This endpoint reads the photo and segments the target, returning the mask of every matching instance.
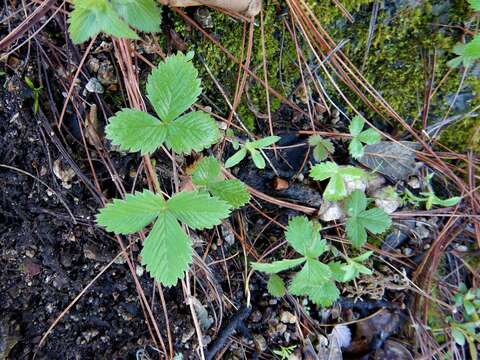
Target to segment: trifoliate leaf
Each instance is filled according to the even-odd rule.
[[[154,69],[148,78],[147,85],[147,93],[149,99],[161,120],[166,121],[172,121],[184,112],[196,102],[201,92],[201,85],[198,73],[191,61],[193,57],[193,53],[189,53],[185,55],[180,52],[175,55],[169,56],[166,60],[160,63],[156,69]]]
[[[292,295],[303,296],[308,296],[310,300],[319,305],[328,306],[332,304],[339,296],[339,292],[334,283],[332,277],[333,275],[328,265],[322,263],[317,260],[307,259],[301,271],[297,273],[288,287],[289,291]]]
[[[235,179],[230,179],[209,184],[207,188],[213,196],[215,196],[225,201],[229,204],[234,208],[239,208],[246,204],[250,201],[250,194],[247,189],[244,183],[239,180]]]
[[[173,121],[168,123],[166,141],[167,146],[179,154],[188,154],[192,152],[192,150],[199,151],[209,147],[217,141],[220,135],[218,127],[209,114],[199,111],[197,111],[188,113]]]
[[[230,168],[236,165],[242,161],[246,156],[247,155],[247,151],[243,146],[242,148],[229,158],[227,160],[225,163],[225,168]]]
[[[347,197],[347,191],[344,178],[346,176],[353,178],[361,178],[367,176],[363,170],[350,166],[339,166],[333,162],[325,162],[313,166],[310,171],[310,175],[314,180],[322,181],[331,178],[325,189],[323,194],[325,199],[331,201],[337,201]]]
[[[161,16],[161,11],[155,0],[111,0],[112,6],[118,15],[124,19],[131,26],[141,31],[148,32],[160,32]]]
[[[281,139],[279,136],[270,136],[257,140],[248,142],[244,145],[249,149],[252,148],[257,149],[261,149],[272,145],[277,142]]]
[[[221,180],[220,173],[221,175],[221,164],[212,156],[204,158],[197,163],[195,168],[192,174],[192,182],[196,185],[202,186],[206,186],[211,183],[217,182]]]
[[[105,208],[101,209],[96,218],[97,223],[105,228],[109,231],[121,234],[129,234],[137,232],[141,230],[155,219],[161,211],[165,209],[166,202],[162,197],[146,190],[142,193],[130,194],[126,195],[126,200],[116,199],[111,203],[107,204]]]
[[[106,132],[107,138],[111,140],[113,144],[120,146],[121,149],[132,152],[140,151],[142,155],[149,153],[153,153],[164,141],[167,135],[167,127],[156,118],[142,111],[130,109],[124,109],[109,119],[109,123],[106,128]]]
[[[313,223],[303,216],[298,216],[293,218],[289,221],[285,235],[288,242],[297,252],[304,256],[311,258],[317,258],[328,249],[325,241],[321,239],[319,229],[313,225]]]
[[[96,35],[101,32],[117,37],[124,38],[138,39],[137,35],[119,15],[117,14],[108,0],[76,0],[74,4],[75,8],[70,14],[68,21],[69,23],[69,32],[73,42],[77,44],[81,43]]]
[[[357,159],[363,156],[364,152],[364,148],[362,143],[371,145],[379,142],[381,138],[379,133],[374,130],[375,129],[370,128],[362,132],[365,122],[365,120],[361,117],[357,115],[353,118],[349,127],[350,134],[353,136],[349,145],[349,153],[353,158]]]
[[[473,65],[475,61],[480,58],[480,34],[476,34],[472,40],[466,44],[458,43],[460,44],[455,45],[452,51],[459,56],[451,60],[446,64],[453,68],[457,67],[463,63],[465,67]]]
[[[356,190],[349,197],[346,204],[348,218],[346,222],[346,228],[347,236],[352,242],[353,246],[360,247],[367,241],[367,230],[375,234],[383,233],[391,224],[391,219],[384,211],[378,208],[373,208],[366,211],[367,200],[364,194],[360,191]]]
[[[318,135],[314,135],[309,137],[308,141],[310,146],[313,146],[313,153],[314,159],[318,162],[324,161],[329,155],[334,153],[334,147],[332,142],[328,139],[324,139]]]
[[[274,274],[272,274],[269,279],[268,283],[267,284],[267,289],[270,294],[275,297],[280,297],[284,296],[286,291],[284,282],[278,275]]]
[[[163,211],[159,216],[148,236],[144,241],[143,248],[140,255],[142,258],[142,263],[153,278],[166,286],[172,286],[176,284],[178,279],[182,278],[192,260],[192,248],[190,240],[182,229],[174,215],[168,211]]]
[[[290,259],[275,261],[271,263],[261,263],[253,262],[251,265],[254,270],[261,271],[270,274],[278,273],[295,267],[305,262],[307,258],[299,258],[295,259]]]
[[[249,151],[253,161],[255,165],[258,169],[264,169],[266,165],[265,160],[261,152],[255,149],[250,149]]]
[[[205,193],[183,191],[174,195],[174,196],[167,201],[167,205],[168,211],[174,215],[178,219],[193,229],[201,229],[210,228],[221,223],[221,220],[227,218],[230,213],[230,205],[224,201]]]

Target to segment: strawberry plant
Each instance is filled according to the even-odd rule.
[[[131,28],[141,31],[148,32],[157,32],[160,30],[161,16],[161,12],[155,0],[74,0],[74,9],[69,15],[69,31],[72,41],[77,44],[81,43],[102,32],[112,36],[123,38],[138,39],[137,33]]]
[[[247,141],[243,144],[234,143],[234,146],[238,149],[239,146],[241,148],[225,162],[225,167],[229,168],[234,166],[241,162],[249,153],[256,167],[260,169],[264,169],[266,165],[263,152],[262,154],[263,149],[272,145],[280,140],[280,137],[276,136],[269,136],[267,137],[253,141]]]
[[[344,199],[348,194],[345,182],[346,178],[358,179],[367,177],[367,173],[361,169],[351,166],[340,166],[333,162],[323,162],[312,167],[310,171],[310,175],[314,180],[321,181],[328,179],[330,179],[324,191],[323,195],[326,200],[335,201]]]
[[[113,144],[117,145],[123,150],[134,152],[139,151],[143,154],[151,153],[164,144],[170,149],[180,154],[190,154],[193,150],[200,151],[209,147],[219,139],[219,131],[217,125],[210,115],[202,111],[193,111],[185,113],[197,100],[201,92],[201,85],[197,71],[191,62],[194,53],[183,54],[179,53],[168,58],[154,69],[148,78],[147,85],[147,95],[159,118],[142,111],[131,109],[123,109],[110,119],[106,130],[106,134]]]
[[[357,159],[363,156],[364,152],[364,145],[362,144],[367,144],[371,145],[379,142],[381,138],[379,133],[372,128],[366,129],[368,130],[363,130],[365,124],[365,120],[361,117],[357,115],[351,121],[349,128],[350,133],[352,137],[349,146],[349,153],[353,158]]]
[[[227,202],[234,208],[238,208],[246,204],[250,199],[250,195],[246,188],[245,184],[239,180],[233,179],[225,180],[221,174],[221,164],[213,157],[208,157],[201,160],[196,166],[192,174],[192,183],[201,189],[205,189],[211,194]]]
[[[334,153],[334,146],[330,139],[325,139],[318,135],[311,135],[308,140],[309,145],[313,147],[313,155],[314,159],[318,162],[324,161],[329,155]]]

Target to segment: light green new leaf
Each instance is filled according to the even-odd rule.
[[[113,144],[120,146],[121,149],[132,152],[140,151],[142,155],[149,153],[153,153],[164,141],[167,135],[166,126],[156,118],[142,111],[131,109],[124,109],[109,119],[109,123],[106,128],[106,137],[111,140]]]
[[[295,267],[305,262],[307,258],[298,258],[296,259],[291,259],[281,260],[270,263],[259,263],[255,262],[251,263],[253,269],[255,270],[264,272],[270,274],[278,273]]]
[[[249,151],[253,161],[255,165],[258,169],[264,169],[266,165],[265,160],[261,152],[255,149],[250,149]]]
[[[374,130],[375,129],[370,128],[362,132],[365,122],[365,120],[361,117],[357,115],[353,118],[349,127],[350,134],[353,136],[349,145],[349,153],[353,158],[357,159],[363,156],[364,152],[364,148],[363,144],[374,144],[379,142],[381,138],[379,133]]]
[[[475,11],[478,12],[480,12],[480,0],[468,0],[469,3],[471,8]]]
[[[175,215],[175,217],[193,229],[200,229],[211,228],[216,225],[220,224],[222,220],[228,217],[230,213],[230,205],[224,201],[205,193],[200,193],[196,191],[192,192],[183,191],[174,195],[174,196],[167,201],[167,207],[169,212]]]
[[[363,143],[371,145],[378,143],[381,139],[381,135],[375,129],[371,128],[369,128],[358,135],[357,139]]]
[[[364,194],[360,191],[356,189],[350,196],[346,204],[348,218],[346,222],[346,228],[347,236],[352,242],[353,246],[360,247],[367,241],[367,230],[375,234],[383,233],[391,224],[391,218],[382,209],[376,208],[365,210],[367,205],[367,200]]]
[[[288,242],[297,252],[304,256],[311,258],[317,258],[328,249],[325,241],[321,239],[318,227],[315,227],[313,223],[303,216],[296,216],[289,221],[285,235]]]
[[[137,232],[141,230],[147,225],[152,222],[165,207],[165,201],[162,197],[146,190],[142,193],[130,194],[126,195],[126,200],[116,199],[111,203],[107,204],[105,208],[101,209],[96,218],[97,223],[105,228],[109,231],[121,234],[129,234]]]
[[[246,204],[250,201],[250,194],[247,189],[244,183],[237,179],[230,179],[211,183],[207,187],[207,188],[213,196],[217,197],[225,201],[229,204],[234,208],[239,208]]]
[[[167,135],[165,140],[168,147],[172,149],[179,154],[188,154],[195,150],[197,152],[209,147],[217,141],[220,135],[218,127],[209,114],[199,111],[190,112],[171,122],[166,126],[167,130]]]
[[[310,175],[314,180],[321,181],[325,180],[339,173],[339,167],[336,163],[332,162],[323,162],[312,167],[310,171]]]
[[[150,274],[154,278],[165,286],[172,286],[176,284],[178,279],[182,278],[192,260],[192,248],[190,240],[182,229],[174,215],[167,211],[160,214],[148,236],[144,241],[143,248],[140,255],[142,259],[142,263]]]
[[[452,50],[455,54],[459,56],[451,60],[447,63],[450,67],[454,68],[462,64],[462,62],[465,67],[473,65],[476,60],[480,59],[480,34],[476,34],[472,40],[466,44],[459,43],[454,46]]]
[[[357,159],[363,156],[364,152],[364,147],[362,143],[356,138],[353,138],[350,142],[348,147],[350,155],[355,159]]]
[[[198,76],[198,72],[192,63],[193,53],[189,53],[185,55],[180,52],[175,55],[169,56],[166,60],[160,63],[152,72],[148,78],[147,85],[147,91],[148,97],[161,120],[166,121],[171,121],[175,119],[184,112],[196,102],[201,92],[201,84]]]
[[[457,344],[461,346],[464,346],[466,342],[465,339],[465,337],[462,331],[461,331],[457,328],[453,327],[451,330],[452,336]]]
[[[69,32],[73,42],[77,44],[81,43],[96,35],[101,32],[105,32],[106,34],[121,38],[139,39],[137,35],[119,15],[117,14],[108,0],[75,0],[74,9],[70,14],[68,19],[69,25]]]
[[[206,186],[212,183],[216,182],[221,181],[220,173],[221,171],[221,164],[212,156],[204,158],[197,163],[195,168],[192,174],[192,182],[196,185],[202,186]]]
[[[227,160],[225,163],[225,168],[230,168],[236,165],[242,161],[246,156],[247,155],[247,151],[244,146],[242,148],[229,158]]]
[[[309,137],[308,141],[310,146],[313,146],[313,153],[314,159],[318,162],[324,161],[329,155],[334,153],[334,146],[330,139],[324,139],[318,135],[314,135]]]
[[[357,115],[353,117],[349,126],[349,130],[350,134],[354,137],[358,136],[362,131],[365,123],[365,121],[361,116]]]
[[[286,291],[284,282],[278,275],[274,274],[272,274],[269,279],[268,283],[267,284],[267,289],[270,294],[275,297],[280,297],[284,296]]]
[[[281,139],[279,136],[269,136],[264,138],[246,143],[246,147],[249,148],[261,149],[272,145],[277,142]]]
[[[161,11],[155,0],[111,0],[112,6],[119,15],[131,26],[141,31],[148,32],[160,32],[161,16]]]

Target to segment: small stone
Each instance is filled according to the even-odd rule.
[[[259,322],[262,318],[262,314],[259,310],[255,310],[251,315],[250,317],[252,322],[256,322],[255,323]]]
[[[144,268],[141,266],[137,264],[136,267],[136,274],[138,277],[142,277],[144,273]]]
[[[214,28],[213,27],[213,19],[211,14],[209,10],[205,7],[200,7],[202,8],[199,8],[195,11],[194,16],[195,20],[201,24],[203,28],[208,29]]]
[[[264,352],[267,348],[267,343],[265,338],[261,335],[255,335],[253,336],[256,349],[260,352]]]
[[[412,177],[408,182],[407,184],[413,189],[420,189],[421,185],[421,184],[420,180],[416,177]]]
[[[319,212],[319,216],[321,220],[327,222],[342,219],[345,215],[345,213],[343,209],[338,202],[335,202],[325,201],[320,208]]]
[[[280,320],[282,323],[291,324],[295,324],[297,319],[295,315],[288,311],[283,311],[280,316]]]
[[[25,253],[27,257],[32,258],[35,256],[35,251],[31,249],[26,249]]]
[[[287,325],[282,323],[281,323],[277,325],[275,330],[278,335],[282,335],[286,332],[287,328]]]
[[[85,88],[88,92],[93,93],[103,94],[104,93],[104,89],[102,85],[99,81],[99,80],[95,78],[91,78],[86,85]]]
[[[182,336],[181,341],[182,343],[186,343],[187,342],[191,339],[195,332],[195,331],[194,327],[190,326],[185,332]]]
[[[413,250],[411,248],[407,247],[408,248],[404,248],[402,251],[402,253],[406,256],[411,256],[413,254]]]
[[[89,342],[99,334],[99,331],[94,329],[90,329],[92,330],[88,330],[82,333],[82,335],[86,341],[87,342]]]
[[[107,86],[107,87],[115,83],[117,83],[115,76],[115,72],[113,66],[110,62],[111,61],[105,60],[107,61],[102,62],[99,67],[97,77],[98,75],[98,79],[103,86]]]

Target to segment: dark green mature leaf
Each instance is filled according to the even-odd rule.
[[[124,38],[138,39],[137,35],[120,16],[116,13],[111,4],[108,0],[75,0],[74,9],[70,14],[68,19],[69,25],[69,32],[73,42],[77,44],[81,43],[96,35],[101,32],[117,37]]]
[[[221,173],[221,164],[212,156],[204,158],[197,163],[195,168],[192,174],[192,181],[195,185],[204,186],[208,186],[209,184],[217,182],[222,180],[220,175]]]
[[[278,275],[274,274],[272,274],[269,279],[269,280],[267,284],[267,289],[270,294],[275,297],[281,297],[285,295],[286,291],[285,285],[283,281]]]
[[[304,256],[311,258],[317,258],[328,249],[325,241],[321,239],[318,227],[314,227],[313,223],[303,216],[298,216],[293,218],[289,222],[285,235],[288,242],[297,252]]]
[[[221,223],[221,220],[227,218],[230,213],[230,205],[224,201],[205,193],[184,191],[174,195],[174,196],[167,201],[167,208],[175,217],[193,229],[199,229],[210,228]]]
[[[193,53],[189,53],[185,55],[181,53],[170,56],[155,69],[152,72],[148,78],[147,85],[147,95],[161,120],[169,122],[173,120],[183,113],[196,102],[201,92],[201,84],[198,76],[198,72],[192,63]]]
[[[161,9],[155,0],[111,0],[112,6],[116,12],[118,14],[131,26],[141,31],[148,32],[160,32],[161,16]]]
[[[199,111],[198,111],[188,113],[173,121],[168,123],[166,141],[167,146],[179,154],[189,154],[194,150],[198,152],[213,145],[218,139],[220,135],[218,127],[209,114]]]
[[[153,153],[164,141],[167,135],[167,127],[156,118],[142,111],[131,109],[124,109],[109,119],[109,123],[106,128],[106,134],[113,144],[117,145],[123,150],[133,152],[140,151],[142,155],[149,153]]]
[[[142,259],[142,263],[150,274],[154,278],[165,286],[174,286],[183,275],[188,268],[192,260],[192,248],[190,240],[182,229],[175,216],[167,211],[160,213],[157,220],[145,241],[140,255]]]
[[[281,260],[270,263],[259,263],[255,262],[251,263],[253,269],[264,272],[270,274],[278,273],[295,267],[305,262],[307,258],[299,258],[295,259],[291,259]]]
[[[165,209],[166,203],[162,197],[146,190],[143,193],[127,194],[125,200],[116,199],[111,203],[107,204],[99,213],[96,218],[97,223],[103,226],[109,231],[121,234],[129,234],[137,232],[141,230],[150,223]]]
[[[346,203],[348,219],[347,218],[346,227],[347,237],[352,241],[353,246],[360,247],[367,241],[367,230],[375,234],[383,233],[391,224],[391,218],[382,210],[376,207],[365,211],[367,204],[367,200],[364,194],[360,191],[356,190],[351,194]]]

